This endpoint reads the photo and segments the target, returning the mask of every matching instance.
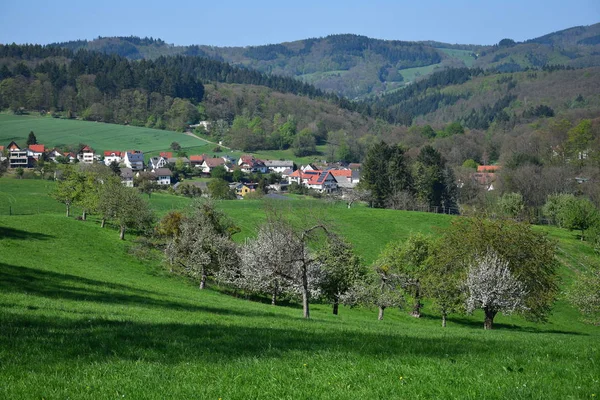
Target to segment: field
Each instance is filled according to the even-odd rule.
[[[76,146],[80,143],[85,143],[97,151],[112,150],[142,150],[147,158],[158,155],[161,151],[170,151],[171,142],[177,142],[188,155],[199,154],[205,154],[218,156],[226,154],[234,158],[239,158],[242,152],[225,150],[222,154],[213,152],[216,145],[200,138],[182,133],[155,129],[73,120],[69,120],[27,115],[20,116],[0,113],[0,145],[6,146],[13,140],[23,147],[31,130],[35,133],[39,143],[44,144],[50,148],[57,146]],[[290,159],[300,164],[305,164],[324,159],[323,155],[327,147],[323,145],[317,148],[321,155],[302,157],[295,157],[291,149],[283,150],[262,151],[255,153],[256,157],[267,159]]]
[[[20,145],[25,145],[29,132],[33,131],[36,135],[38,142],[50,147],[65,145],[77,145],[83,142],[97,151],[112,150],[128,150],[133,149],[148,152],[154,152],[167,151],[172,142],[177,142],[183,147],[195,147],[200,154],[211,151],[214,146],[198,138],[176,132],[145,128],[74,120],[68,120],[36,116],[20,116],[5,114],[0,114],[0,144],[5,146],[13,140]]]
[[[520,399],[541,398],[582,399],[600,396],[600,332],[598,327],[583,324],[575,310],[560,300],[548,324],[533,324],[516,317],[498,316],[495,331],[482,331],[482,316],[451,316],[448,328],[441,328],[438,316],[426,307],[424,317],[417,320],[398,309],[388,310],[384,321],[376,321],[376,310],[342,308],[336,318],[327,305],[314,304],[311,321],[301,319],[301,309],[294,305],[276,307],[229,296],[214,286],[201,292],[193,282],[169,274],[159,260],[141,261],[128,253],[133,236],[121,243],[115,230],[101,229],[95,220],[84,222],[64,217],[62,208],[43,195],[52,187],[52,182],[1,178],[0,183],[0,208],[9,201],[26,215],[0,215],[0,373],[2,398],[71,398],[94,399],[127,398],[200,398],[204,399],[293,398],[353,399],[358,398],[477,398]],[[383,243],[415,231],[434,232],[449,223],[450,216],[344,207],[299,199],[288,201],[290,212],[301,214],[312,208],[335,221],[365,259],[372,260]],[[261,202],[233,201],[218,204],[243,228],[242,236],[250,233],[261,218]],[[544,228],[560,241],[560,245],[578,264],[592,253],[570,232]],[[153,207],[160,213],[189,204],[184,198],[158,194],[152,196]]]

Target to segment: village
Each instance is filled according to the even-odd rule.
[[[242,155],[238,160],[227,155],[218,156],[200,155],[178,156],[171,152],[161,152],[158,156],[146,157],[141,150],[107,150],[99,152],[84,144],[78,152],[64,152],[54,148],[50,149],[43,144],[32,144],[23,148],[13,141],[6,146],[0,146],[0,161],[8,160],[8,168],[15,170],[22,169],[34,169],[39,163],[72,164],[76,163],[89,164],[104,164],[120,174],[123,186],[135,187],[140,178],[149,180],[159,188],[177,188],[183,184],[197,187],[203,193],[208,193],[207,180],[187,179],[173,171],[184,169],[189,172],[189,176],[204,178],[215,177],[215,170],[219,171],[216,175],[222,177],[223,171],[240,180],[229,182],[229,187],[235,194],[237,198],[244,198],[247,194],[256,192],[258,188],[258,181],[254,182],[246,178],[271,174],[267,189],[271,192],[287,192],[289,187],[294,184],[319,193],[332,193],[353,190],[359,182],[361,164],[355,163],[309,164],[297,166],[292,160],[261,160],[250,154]]]

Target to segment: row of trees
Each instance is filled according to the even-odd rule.
[[[443,326],[449,313],[462,313],[482,309],[485,314],[484,328],[491,329],[496,314],[516,312],[532,320],[543,321],[547,316],[558,290],[556,270],[555,243],[523,224],[508,220],[458,219],[439,239],[417,234],[404,241],[389,243],[371,269],[365,267],[350,245],[331,230],[330,225],[319,220],[298,222],[284,216],[283,211],[273,207],[268,208],[266,221],[258,228],[256,237],[247,240],[241,245],[236,245],[230,237],[240,230],[225,216],[208,203],[198,203],[188,217],[174,211],[162,220],[158,229],[169,237],[165,256],[171,267],[200,280],[200,287],[205,288],[209,277],[249,294],[268,295],[273,306],[283,297],[301,298],[304,318],[309,318],[311,299],[327,300],[333,307],[333,313],[338,314],[339,304],[373,306],[379,308],[379,319],[383,319],[385,310],[391,307],[402,307],[410,301],[410,314],[420,317],[424,298],[429,299],[442,316]]]
[[[60,177],[50,196],[66,206],[66,217],[70,216],[71,206],[76,206],[81,209],[82,213],[81,219],[86,221],[88,214],[95,214],[101,217],[101,226],[104,227],[107,220],[115,223],[119,228],[119,239],[124,240],[126,229],[133,229],[142,231],[150,228],[154,221],[154,214],[149,205],[142,197],[138,189],[123,186],[119,177],[114,174],[111,170],[103,166],[91,166],[86,169],[77,169],[67,165],[61,172]]]

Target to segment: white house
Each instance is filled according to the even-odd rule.
[[[123,161],[126,167],[130,168],[134,171],[142,171],[144,168],[144,156],[143,152],[135,150],[130,151],[126,151],[124,156]]]
[[[264,164],[268,169],[270,171],[276,173],[284,173],[286,170],[291,169],[293,170],[294,163],[290,160],[266,160],[265,159]]]
[[[90,147],[86,145],[81,149],[77,155],[77,159],[82,163],[90,164],[94,163],[96,156],[95,152]]]
[[[104,151],[104,162],[106,166],[108,166],[113,162],[117,162],[115,163],[120,164],[122,161],[123,157],[123,153],[119,151]]]
[[[172,172],[167,168],[159,168],[152,171],[152,174],[156,176],[157,183],[160,185],[169,185],[171,184],[171,180]]]
[[[167,158],[163,157],[164,156],[156,157],[157,156],[150,158],[148,167],[153,170],[166,167],[167,163]]]

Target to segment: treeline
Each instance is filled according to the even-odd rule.
[[[233,66],[219,61],[187,56],[160,57],[155,60],[130,61],[120,56],[82,50],[75,53],[63,48],[34,45],[13,45],[0,45],[0,61],[3,65],[0,71],[0,80],[5,81],[0,107],[16,110],[21,108],[64,111],[73,114],[81,113],[93,104],[97,103],[116,111],[110,103],[123,95],[122,90],[138,90],[150,98],[156,94],[165,97],[185,99],[195,105],[202,100],[204,93],[203,82],[221,82],[265,86],[277,91],[326,100],[346,109],[367,114],[371,113],[366,105],[352,102],[332,94],[325,93],[313,86],[291,78],[264,74],[256,71]],[[84,100],[76,103],[61,101],[61,97],[91,97],[92,102]],[[28,86],[36,82],[35,86],[42,86],[42,95],[37,97],[30,94]],[[144,120],[154,114],[155,121],[164,116],[155,114],[155,110],[149,110]],[[107,117],[102,121],[123,123],[121,119],[113,120]],[[83,85],[77,83],[81,79],[87,82]]]

